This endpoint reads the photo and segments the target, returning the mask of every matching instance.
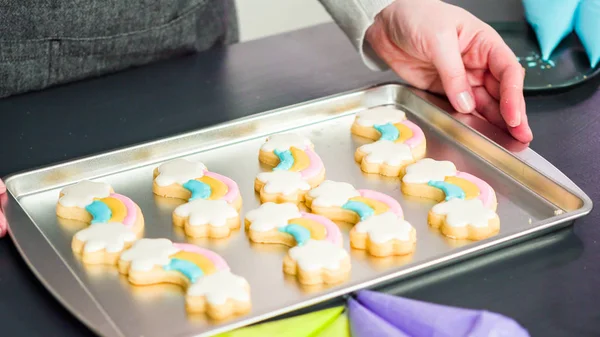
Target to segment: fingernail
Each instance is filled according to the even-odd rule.
[[[533,139],[533,135],[531,129],[527,129],[527,133],[526,131],[529,141],[531,141]]]
[[[475,106],[474,100],[472,96],[469,92],[464,91],[464,92],[459,93],[457,97],[457,101],[459,106],[462,111],[460,112],[468,113],[472,112],[474,110]]]
[[[520,116],[521,116],[520,112],[516,112],[515,115],[517,116],[512,119],[508,121],[509,126],[514,127],[516,127],[520,125],[521,123]]]

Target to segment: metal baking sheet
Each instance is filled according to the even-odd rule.
[[[571,224],[573,220],[590,212],[593,204],[588,196],[545,160],[528,148],[510,145],[510,140],[491,141],[501,134],[478,122],[452,117],[434,97],[399,84],[389,83],[267,112],[206,129],[11,176],[6,179],[9,195],[5,208],[11,227],[10,233],[20,252],[36,275],[63,305],[98,334],[105,336],[206,336],[229,330],[332,299],[359,289],[381,285],[475,255],[487,252]],[[152,192],[152,170],[161,163],[180,156],[204,162],[210,170],[230,177],[239,183],[244,202],[242,214],[260,205],[252,186],[256,174],[267,169],[258,163],[258,151],[266,136],[287,130],[309,136],[325,164],[328,179],[348,182],[359,188],[373,189],[391,195],[401,203],[407,220],[418,230],[417,252],[407,257],[374,258],[361,251],[349,249],[348,227],[342,227],[345,246],[351,253],[352,269],[350,280],[332,287],[303,287],[282,272],[282,261],[287,248],[275,245],[251,245],[243,229],[224,240],[191,240],[172,226],[171,214],[176,204],[155,199]],[[215,251],[226,259],[235,273],[245,277],[250,282],[253,308],[249,314],[222,322],[209,321],[204,315],[191,316],[185,311],[183,290],[173,285],[134,287],[111,266],[84,267],[70,249],[71,238],[81,225],[59,221],[54,212],[60,188],[83,179],[92,179],[109,183],[120,193],[128,196],[141,206],[146,222],[145,236],[150,238],[167,237],[174,241],[194,243]],[[428,141],[427,156],[435,159],[453,161],[459,170],[471,173],[489,182],[497,193],[501,229],[498,235],[483,241],[475,242],[450,240],[428,227],[426,219],[433,202],[405,198],[400,191],[399,179],[363,174],[354,160],[354,150],[367,141],[351,135],[350,128],[356,111],[380,105],[394,105],[406,111],[408,118],[422,128]]]

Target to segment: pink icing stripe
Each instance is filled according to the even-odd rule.
[[[128,227],[132,227],[134,224],[136,220],[137,214],[137,209],[135,204],[132,200],[125,196],[118,194],[114,193],[109,196],[121,201],[125,206],[127,211],[127,215],[125,217],[122,223]]]
[[[224,200],[229,203],[233,203],[239,195],[239,189],[237,184],[231,179],[222,175],[209,171],[205,171],[205,175],[212,178],[222,181],[227,187],[228,191],[223,197]]]
[[[183,251],[195,253],[202,255],[211,260],[217,269],[218,270],[230,270],[230,269],[227,263],[221,256],[214,252],[197,246],[192,244],[178,243],[173,243],[174,247]]]
[[[486,182],[468,173],[464,172],[458,172],[456,177],[464,179],[473,183],[476,185],[480,192],[479,198],[483,203],[486,208],[490,208],[492,205],[493,197],[492,199],[493,191],[490,185]]]
[[[400,205],[396,200],[389,196],[382,193],[370,190],[360,189],[358,191],[362,197],[363,197],[379,201],[387,205],[391,211],[401,217],[403,217],[403,211]]]
[[[323,163],[321,159],[310,147],[304,150],[308,157],[310,162],[309,167],[301,171],[302,178],[307,179],[318,175],[321,171],[323,167]]]
[[[301,212],[303,218],[307,218],[308,219],[319,223],[323,225],[326,229],[327,234],[326,235],[326,240],[335,244],[341,244],[342,240],[342,235],[340,230],[338,226],[326,217],[314,214]]]
[[[401,123],[403,124],[409,128],[410,128],[413,133],[413,136],[405,141],[405,144],[412,148],[416,147],[421,144],[424,140],[425,138],[423,132],[420,127],[410,121],[406,120]]]

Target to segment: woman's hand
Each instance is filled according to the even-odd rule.
[[[445,93],[455,109],[463,113],[471,113],[476,111],[491,122],[508,130],[518,140],[525,143],[532,141],[532,133],[528,125],[523,90],[524,71],[514,54],[495,30],[466,11],[438,0],[397,0],[378,14],[373,25],[367,30],[366,39],[376,53],[402,78],[415,87],[439,93]]]
[[[0,237],[3,237],[6,233],[8,228],[8,224],[5,216],[4,216],[0,203]],[[4,184],[0,178],[0,197],[6,192],[6,188]]]

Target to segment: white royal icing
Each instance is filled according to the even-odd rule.
[[[249,228],[254,231],[263,232],[269,231],[273,229],[283,227],[287,225],[289,220],[302,217],[297,205],[290,203],[285,203],[279,204],[271,202],[268,202],[263,204],[258,208],[247,213],[246,218],[251,224]]]
[[[158,168],[159,173],[155,180],[156,184],[160,186],[168,186],[176,183],[182,185],[190,180],[202,177],[207,169],[203,163],[190,161],[185,159],[180,158],[161,164]]]
[[[84,208],[92,203],[95,198],[104,198],[109,196],[111,188],[108,184],[101,182],[96,182],[84,180],[72,185],[68,186],[61,190],[63,196],[59,198],[59,203],[66,207],[77,207]]]
[[[122,253],[120,257],[121,260],[131,262],[130,267],[131,270],[140,271],[150,271],[156,266],[164,266],[170,264],[170,256],[178,252],[180,250],[175,247],[171,241],[163,238],[159,239],[149,239],[145,238],[134,243],[131,248]]]
[[[227,270],[221,270],[212,274],[202,277],[189,287],[187,291],[188,296],[204,296],[206,301],[209,303],[217,305],[225,304],[228,299],[230,299],[242,302],[248,302],[250,299],[249,288],[249,284],[244,278],[234,274]]]
[[[84,248],[84,252],[95,252],[104,249],[109,253],[120,252],[124,248],[126,243],[132,242],[136,240],[136,236],[134,232],[123,224],[115,222],[110,223],[96,223],[87,228],[80,231],[75,234],[76,239],[85,243]]]
[[[449,176],[455,176],[457,172],[455,165],[449,161],[439,161],[429,158],[424,158],[406,167],[406,173],[403,178],[403,181],[407,183],[419,183],[424,184],[430,181],[444,181],[445,178]]]
[[[312,187],[302,178],[301,172],[285,171],[273,171],[271,172],[262,172],[257,175],[257,179],[264,183],[264,191],[270,194],[277,194],[290,195],[300,190],[307,191]]]
[[[312,205],[323,207],[341,207],[351,198],[360,196],[360,194],[351,184],[344,182],[338,182],[326,180],[317,187],[309,191],[308,194],[313,200]]]
[[[209,225],[213,227],[224,227],[229,219],[237,217],[238,213],[236,209],[224,200],[214,200],[198,199],[179,206],[174,210],[175,214],[181,217],[189,217],[188,222],[191,226]]]
[[[299,265],[302,270],[309,271],[314,271],[323,268],[334,271],[340,268],[340,262],[349,256],[347,251],[331,242],[323,240],[317,240],[309,239],[304,245],[291,248],[288,253],[291,258]]]
[[[408,241],[413,227],[406,221],[394,213],[390,212],[387,212],[369,217],[367,219],[356,224],[354,228],[358,233],[367,233],[369,237],[370,241],[377,243],[384,243],[395,239],[403,241]]]
[[[367,163],[378,164],[386,164],[392,166],[399,166],[404,162],[414,160],[410,147],[403,143],[397,143],[386,140],[379,140],[379,141],[361,146],[358,150],[368,154],[363,158]]]
[[[312,142],[307,138],[303,136],[293,133],[285,133],[281,134],[276,134],[269,137],[265,143],[261,146],[261,150],[269,152],[273,151],[276,149],[279,151],[283,151],[288,150],[293,147],[303,150],[307,147],[312,146]]]
[[[485,207],[480,199],[476,198],[467,200],[456,198],[437,204],[431,210],[438,215],[446,215],[446,223],[453,227],[463,227],[469,225],[476,227],[487,227],[489,224],[489,220],[493,219],[496,215],[495,212]]]
[[[356,122],[362,126],[370,127],[376,125],[382,125],[388,123],[395,124],[403,121],[407,118],[404,112],[393,107],[382,106],[358,112]]]

